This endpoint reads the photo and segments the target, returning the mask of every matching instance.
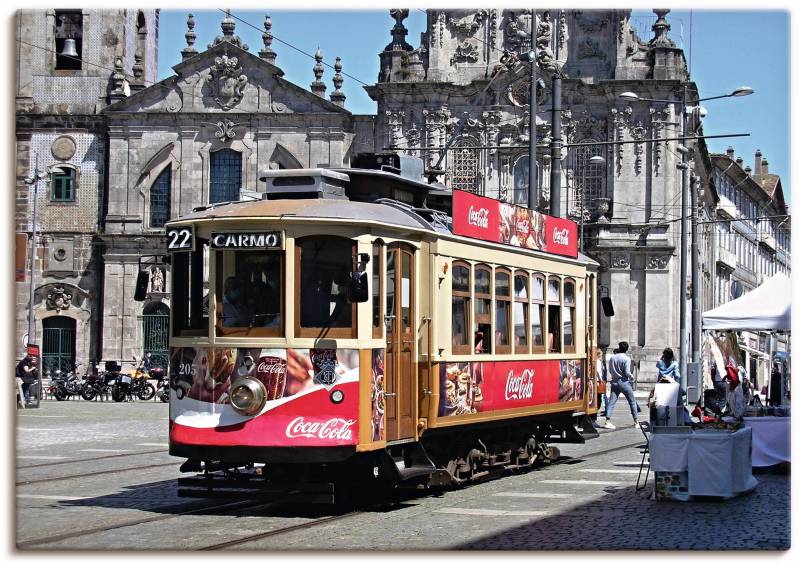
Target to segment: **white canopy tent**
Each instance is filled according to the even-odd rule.
[[[792,292],[790,279],[781,273],[777,273],[758,287],[736,299],[703,313],[703,330],[710,330],[791,331],[791,296]]]

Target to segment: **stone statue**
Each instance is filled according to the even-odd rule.
[[[161,269],[156,267],[152,269],[151,284],[151,292],[159,293],[164,291],[164,277]]]

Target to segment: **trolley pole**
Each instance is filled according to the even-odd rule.
[[[528,198],[528,208],[534,210],[538,207],[538,169],[536,157],[537,134],[536,127],[536,118],[538,110],[536,87],[537,80],[536,61],[535,55],[530,61],[530,71],[531,75],[530,82],[529,125],[529,175]],[[533,9],[531,19],[531,30],[530,34],[531,46],[531,53],[535,54],[536,46],[536,10]]]

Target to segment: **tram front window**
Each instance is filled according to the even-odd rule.
[[[313,236],[297,240],[296,247],[299,258],[296,262],[299,267],[299,291],[296,304],[299,311],[300,335],[317,335],[317,331],[328,328],[337,329],[351,329],[348,334],[354,334],[354,305],[347,301],[346,289],[353,266],[355,247],[352,240],[328,236]]]
[[[225,328],[280,328],[282,323],[282,251],[221,251],[221,263],[218,255],[218,267],[221,271],[222,286],[217,285],[218,299],[218,319],[223,332]]]
[[[179,252],[172,254],[172,314],[173,336],[205,336],[208,331],[208,313],[207,304],[208,282],[207,276],[208,254],[207,242],[197,239],[197,250],[190,252]]]

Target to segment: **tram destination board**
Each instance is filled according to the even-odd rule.
[[[283,249],[283,233],[279,231],[260,232],[250,231],[248,232],[212,232],[210,242],[210,247],[217,249],[272,249],[274,250]]]
[[[574,258],[578,256],[577,225],[574,221],[542,214],[537,211],[459,190],[453,190],[453,230],[455,234],[492,242]]]
[[[189,252],[194,251],[195,247],[194,231],[192,226],[181,226],[177,227],[166,229],[167,249],[170,252]]]

